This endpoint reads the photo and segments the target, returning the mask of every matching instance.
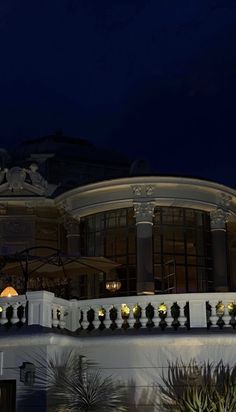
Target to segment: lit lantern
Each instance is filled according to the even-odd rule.
[[[1,292],[0,297],[9,297],[9,298],[13,296],[18,296],[18,293],[17,292],[13,287],[9,286],[7,287]]]
[[[121,282],[117,280],[113,280],[111,281],[107,281],[106,284],[106,289],[109,291],[114,293],[114,292],[118,291],[121,287]]]

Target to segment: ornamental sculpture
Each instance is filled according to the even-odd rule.
[[[19,192],[25,189],[30,189],[40,195],[46,195],[51,193],[55,190],[56,186],[54,185],[49,185],[48,183],[38,171],[38,166],[36,163],[32,163],[28,169],[17,166],[15,166],[9,169],[5,168],[6,169],[0,169],[0,190],[8,189],[12,192]]]
[[[6,179],[8,183],[8,188],[12,191],[19,191],[23,189],[23,184],[26,178],[26,170],[22,168],[18,167],[14,167],[9,170],[6,170]]]

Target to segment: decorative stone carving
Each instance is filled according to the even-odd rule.
[[[134,186],[131,186],[133,193],[134,196],[137,197],[142,197],[151,196],[153,195],[154,187],[151,185],[138,185]]]
[[[220,207],[218,207],[210,213],[211,219],[211,229],[214,230],[225,230],[225,226],[228,220],[230,213],[226,210]]]
[[[25,180],[26,176],[26,172],[25,169],[15,166],[17,167],[10,168],[12,169],[6,171],[6,179],[8,183],[8,188],[12,191],[19,191],[23,189],[23,184]]]
[[[48,183],[42,176],[38,171],[38,167],[36,163],[32,163],[27,171],[31,180],[32,184],[33,185],[41,189],[47,189],[48,185]]]
[[[141,223],[148,223],[152,224],[153,222],[154,211],[155,205],[153,202],[135,202],[134,205],[134,214],[136,218],[136,224]]]
[[[132,189],[134,196],[141,196],[142,192],[142,186],[138,185],[140,186],[132,186]]]
[[[220,196],[219,202],[219,206],[220,206],[224,209],[229,209],[231,205],[232,200],[232,196],[228,195],[224,193],[221,193]]]
[[[151,185],[145,187],[146,195],[148,196],[152,196],[153,194],[154,187]]]
[[[49,195],[54,192],[57,186],[49,184],[38,171],[38,167],[36,163],[32,163],[28,169],[23,168],[18,166],[15,166],[10,169],[0,169],[0,192],[7,189],[13,192],[19,192],[24,189],[31,190],[35,193],[39,195]]]

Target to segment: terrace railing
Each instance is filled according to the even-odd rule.
[[[82,300],[67,300],[55,297],[53,293],[45,291],[29,292],[25,295],[0,298],[0,324],[6,326],[17,325],[39,325],[44,327],[66,329],[70,331],[85,331],[90,332],[96,330],[102,331],[124,329],[158,328],[164,331],[170,329],[178,330],[184,328],[190,329],[197,328],[236,328],[236,293],[210,293],[157,295],[147,296],[113,297],[100,299]]]

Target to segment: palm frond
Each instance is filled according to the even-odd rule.
[[[43,388],[47,394],[49,412],[112,412],[110,411],[124,412],[127,410],[124,405],[124,395],[123,390],[119,385],[114,383],[111,376],[107,377],[103,377],[96,364],[90,361],[84,361],[84,357],[79,355],[74,351],[69,352],[65,352],[55,355],[47,360],[43,359],[43,357],[37,356],[37,360],[36,376],[38,387]]]

